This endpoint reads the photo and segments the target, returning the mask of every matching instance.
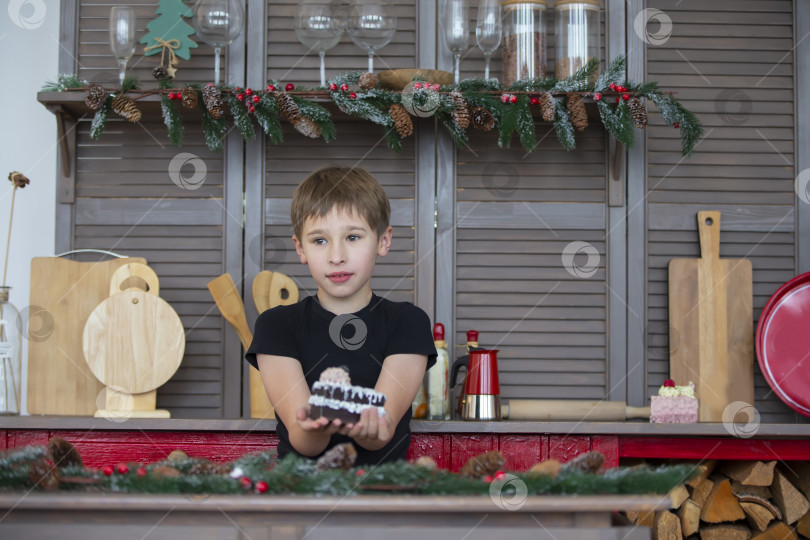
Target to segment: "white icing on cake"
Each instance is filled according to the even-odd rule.
[[[672,387],[662,386],[659,388],[658,395],[668,397],[675,397],[679,396],[690,397],[695,398],[695,385],[691,381],[688,385],[684,386],[676,386]]]
[[[372,405],[366,404],[356,403],[338,400],[328,398],[324,396],[318,396],[314,395],[309,398],[308,403],[313,406],[327,407],[334,409],[342,409],[355,414],[360,414],[364,410],[370,408],[376,408],[379,417],[385,416],[385,408],[381,406],[376,407]]]
[[[358,399],[368,399],[373,402],[378,402],[385,399],[385,395],[372,389],[356,386],[352,386],[349,384],[337,384],[328,382],[316,381],[313,385],[312,389],[313,391],[321,389],[328,391],[332,390],[335,387],[339,387],[353,398]]]

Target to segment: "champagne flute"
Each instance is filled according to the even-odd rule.
[[[214,48],[215,58],[215,84],[218,85],[220,81],[220,57],[222,48],[232,43],[241,32],[244,13],[241,0],[198,0],[193,9],[192,25],[201,40]]]
[[[358,47],[366,49],[369,55],[368,66],[368,71],[373,73],[373,57],[375,52],[389,43],[395,34],[397,21],[394,9],[386,0],[359,0],[351,9],[346,24],[346,29],[353,41]]]
[[[501,5],[499,0],[480,0],[477,11],[476,40],[477,46],[483,51],[485,58],[485,79],[490,79],[490,59],[493,52],[499,47],[502,37]]]
[[[327,0],[306,0],[299,5],[295,18],[295,33],[301,43],[310,50],[316,50],[320,57],[320,78],[322,87],[326,86],[325,67],[325,53],[340,41],[343,31],[343,26],[334,15],[332,8]]]
[[[447,45],[454,57],[454,80],[455,84],[459,84],[459,71],[461,54],[465,52],[469,45],[469,9],[466,0],[446,0],[446,9],[445,34]]]
[[[109,34],[111,50],[118,63],[119,71],[119,83],[123,84],[125,73],[127,63],[134,53],[136,45],[135,40],[135,32],[136,14],[134,8],[126,6],[115,6],[111,8],[109,23]]]

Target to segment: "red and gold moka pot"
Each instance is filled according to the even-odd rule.
[[[501,418],[500,395],[497,361],[497,350],[472,350],[469,354],[469,364],[462,396],[461,416],[463,420],[497,420]]]

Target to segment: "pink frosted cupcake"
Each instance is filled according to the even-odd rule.
[[[650,423],[698,423],[698,401],[695,396],[695,385],[691,382],[685,386],[676,386],[672,379],[667,379],[659,389],[658,395],[651,398],[651,410]]]

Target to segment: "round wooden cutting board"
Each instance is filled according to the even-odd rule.
[[[83,347],[85,358],[93,374],[107,386],[134,394],[144,393],[155,389],[167,382],[180,366],[185,345],[184,329],[179,317],[169,304],[159,297],[141,290],[132,289],[112,295],[96,307],[85,324],[83,336]]]

